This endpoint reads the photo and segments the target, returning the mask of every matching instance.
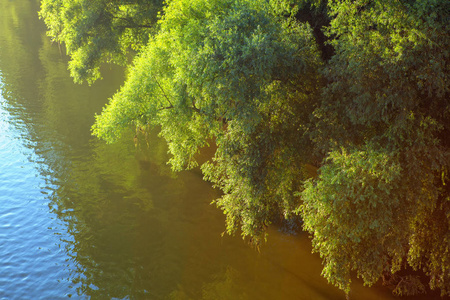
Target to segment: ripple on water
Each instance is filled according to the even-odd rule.
[[[30,144],[24,138],[23,132],[17,132],[18,128],[4,123],[13,121],[7,119],[8,114],[0,109],[0,299],[62,299],[67,294],[74,293],[66,279],[70,276],[66,261],[67,255],[59,246],[61,242],[59,238],[64,233],[48,212],[48,193],[42,193],[41,187],[46,185],[45,181],[38,173],[38,165],[30,160],[33,154],[32,150],[24,145]]]

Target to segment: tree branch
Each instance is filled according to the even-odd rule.
[[[166,106],[168,107],[162,107],[158,109],[160,110],[172,109],[175,107],[171,106]]]
[[[196,107],[194,99],[192,101],[192,109],[197,112],[199,113],[203,113],[200,111],[201,110]]]
[[[173,108],[173,105],[167,96],[164,90],[154,75],[153,77],[154,79],[157,84],[161,90],[163,94],[163,95],[166,99],[170,105],[168,106],[171,108]]]

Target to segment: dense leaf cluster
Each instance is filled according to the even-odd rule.
[[[86,81],[92,83],[101,77],[100,68],[102,62],[111,62],[124,65],[128,62],[127,55],[131,50],[137,50],[148,42],[149,35],[157,19],[157,13],[162,7],[162,0],[125,0],[103,1],[79,0],[57,0],[47,1],[43,0],[41,4],[40,16],[46,23],[50,37],[59,43],[63,43],[71,59],[69,66],[70,73],[76,83]]]
[[[170,0],[164,6],[156,1],[119,1],[43,0],[41,13],[53,38],[64,43],[71,57],[69,68],[75,80],[91,82],[99,77],[99,65],[106,60],[124,64],[130,49],[138,51],[124,85],[112,98],[94,125],[93,134],[113,143],[130,124],[142,128],[153,126],[159,127],[172,155],[170,162],[175,170],[197,167],[196,155],[205,145],[214,147],[215,155],[201,166],[204,176],[223,191],[223,196],[215,201],[227,216],[227,232],[232,233],[238,230],[257,244],[265,239],[267,225],[281,219],[302,218],[304,229],[311,233],[314,248],[324,260],[323,276],[340,288],[349,293],[352,271],[370,285],[382,278],[391,283],[396,294],[411,294],[425,291],[425,287],[418,277],[403,274],[405,269],[421,270],[429,279],[429,287],[450,295],[450,89],[449,84],[450,2],[443,0],[362,0],[307,1],[271,0]],[[313,165],[318,167],[317,175],[312,173]]]

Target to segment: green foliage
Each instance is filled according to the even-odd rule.
[[[69,66],[70,73],[76,83],[86,81],[91,84],[97,79],[101,78],[100,68],[101,62],[112,62],[123,65],[127,63],[127,54],[132,50],[137,50],[147,43],[152,26],[156,21],[156,17],[162,6],[162,0],[121,0],[117,1],[99,0],[42,0],[39,15],[45,22],[48,28],[48,35],[57,42],[65,45],[67,52],[72,57]]]
[[[243,237],[250,235],[256,242],[262,238],[273,214],[291,213],[297,201],[292,192],[299,188],[302,175],[302,164],[306,162],[309,139],[304,135],[317,95],[319,58],[308,26],[297,24],[294,20],[278,17],[266,2],[242,1],[173,1],[169,3],[159,24],[160,30],[135,60],[134,65],[125,84],[97,119],[93,134],[113,142],[130,123],[159,125],[173,156],[170,162],[175,170],[196,167],[195,154],[213,138],[218,148],[213,160],[202,167],[205,176],[223,190],[225,195],[216,202],[224,209],[227,216],[228,232],[233,232],[241,225]]]
[[[302,213],[305,229],[312,233],[314,246],[324,259],[324,276],[348,293],[352,269],[370,285],[382,277],[396,277],[399,271],[406,268],[422,271],[430,277],[429,287],[433,289],[439,288],[444,296],[449,293],[450,203],[447,174],[450,166],[450,126],[449,64],[450,28],[448,23],[450,8],[449,1],[415,1],[403,2],[384,0],[380,1],[333,1],[328,4],[333,19],[328,32],[336,53],[323,71],[329,82],[324,90],[320,106],[315,112],[317,128],[313,134],[317,149],[327,157],[316,180],[306,183],[302,194],[304,202]],[[404,277],[393,290],[405,295],[423,290],[417,280]],[[380,157],[385,169],[378,170]]]
[[[344,149],[331,152],[315,183],[311,181],[306,182],[302,197],[304,201],[301,209],[304,217],[304,228],[314,233],[313,244],[314,248],[324,259],[324,266],[323,274],[328,280],[346,292],[350,292],[350,272],[355,269],[358,275],[362,277],[366,283],[372,284],[377,281],[389,265],[391,258],[401,259],[401,245],[405,240],[404,235],[409,231],[400,220],[408,213],[402,211],[402,201],[401,197],[402,189],[400,177],[401,169],[394,155],[373,149],[369,144],[359,149],[348,152]]]
[[[215,202],[226,213],[228,234],[237,231],[257,244],[265,238],[267,225],[278,219],[302,216],[305,230],[312,234],[314,248],[324,260],[324,277],[348,293],[352,271],[370,285],[382,278],[393,285],[394,293],[405,294],[424,292],[424,286],[416,276],[400,276],[405,269],[421,270],[430,278],[429,287],[450,295],[450,95],[449,90],[450,2],[443,0],[396,1],[392,0],[360,1],[342,0],[322,1],[272,0],[171,0],[166,3],[154,30],[150,30],[159,3],[97,0],[92,6],[83,1],[42,1],[41,14],[48,26],[50,36],[65,44],[72,58],[70,69],[76,81],[97,79],[101,61],[125,62],[129,49],[139,50],[123,86],[112,98],[93,126],[93,133],[109,142],[116,141],[129,126],[160,128],[160,135],[167,141],[171,155],[170,163],[175,170],[189,169],[197,166],[196,156],[202,147],[214,144],[215,155],[201,166],[205,178],[223,191],[223,196]],[[320,165],[317,176],[310,177],[311,164]],[[323,33],[327,35],[333,48],[327,50]]]

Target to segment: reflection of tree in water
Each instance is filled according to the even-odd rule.
[[[116,145],[107,145],[90,137],[90,127],[93,121],[94,112],[99,110],[122,77],[121,72],[105,73],[105,81],[91,87],[74,85],[67,74],[65,57],[60,54],[56,45],[51,45],[44,35],[39,53],[42,74],[34,87],[43,105],[39,107],[39,121],[35,123],[33,132],[40,171],[47,180],[46,192],[50,201],[50,210],[65,224],[57,230],[61,235],[62,246],[71,259],[66,266],[72,271],[69,280],[73,282],[79,296],[89,296],[93,298],[134,297],[149,295],[156,298],[173,289],[170,285],[180,273],[173,257],[171,248],[177,249],[177,232],[170,232],[170,211],[153,203],[153,197],[162,202],[177,202],[183,189],[181,181],[172,180],[173,175],[166,165],[167,151],[165,144],[158,142],[155,132],[149,136],[139,135],[140,142],[135,147],[131,133]]]
[[[204,285],[202,292],[202,299],[207,300],[220,300],[231,299],[242,300],[249,299],[246,295],[242,288],[239,288],[238,281],[239,283],[239,273],[235,270],[229,267],[228,267],[223,275],[218,277],[215,281]]]
[[[228,265],[223,273],[219,273],[215,275],[212,281],[204,284],[202,289],[201,298],[203,300],[245,300],[250,299],[243,289],[239,284],[241,277],[240,273],[235,269],[229,266]],[[198,298],[189,297],[181,286],[178,286],[177,290],[173,291],[170,295],[169,300],[194,300]]]
[[[203,253],[197,253],[190,248],[191,237],[204,241],[219,237],[223,224],[222,214],[209,204],[214,197],[210,188],[196,173],[181,174],[176,180],[165,163],[168,159],[166,145],[157,141],[155,132],[146,137],[138,134],[139,142],[134,146],[132,132],[119,143],[112,145],[106,145],[90,136],[90,125],[106,100],[118,86],[123,78],[122,72],[114,68],[112,72],[104,71],[104,80],[90,87],[75,85],[67,74],[66,59],[60,52],[57,45],[51,44],[35,14],[39,6],[27,1],[0,1],[0,9],[21,23],[22,27],[3,26],[0,35],[2,46],[0,57],[2,64],[2,91],[9,106],[17,109],[12,114],[26,126],[25,139],[36,154],[31,158],[46,183],[40,189],[49,201],[50,210],[57,218],[49,232],[59,234],[61,241],[60,247],[64,249],[69,258],[65,266],[71,273],[69,280],[77,290],[79,296],[97,299],[122,297],[161,299],[174,290],[184,274],[200,261]],[[208,270],[205,277],[214,271]]]
[[[72,240],[65,240],[67,254],[75,261],[76,270],[73,270],[72,280],[79,285],[78,294],[97,298],[124,297],[128,295],[137,297],[149,292],[165,282],[170,282],[162,270],[173,276],[176,272],[170,269],[170,262],[165,261],[163,254],[172,243],[166,234],[169,217],[167,213],[154,205],[152,198],[164,196],[165,190],[172,190],[171,196],[176,199],[179,192],[183,190],[180,182],[160,173],[168,173],[167,167],[159,162],[165,161],[155,157],[155,153],[140,153],[140,160],[136,160],[134,145],[128,140],[111,146],[93,142],[94,151],[91,157],[79,157],[66,164],[61,172],[55,171],[58,187],[51,197],[51,209],[66,225]],[[148,278],[157,272],[159,278]],[[159,284],[152,288],[152,283]],[[146,168],[140,168],[143,163]]]

